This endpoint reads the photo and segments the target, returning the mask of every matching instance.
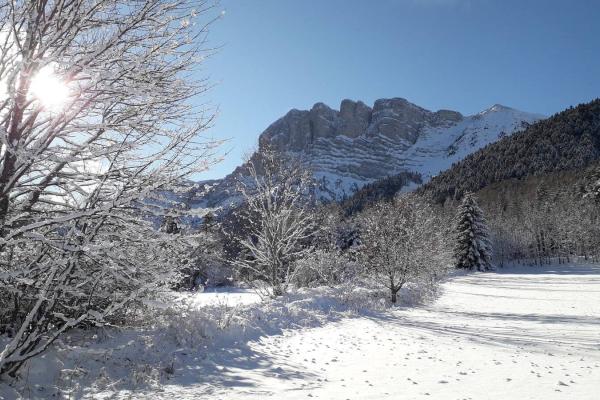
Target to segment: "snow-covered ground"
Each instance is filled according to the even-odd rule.
[[[184,385],[167,385],[152,398],[203,399],[302,399],[311,398],[334,399],[411,399],[416,398],[451,399],[598,399],[600,386],[600,267],[584,265],[538,268],[505,269],[498,273],[480,273],[455,277],[444,285],[441,297],[432,305],[346,319],[317,328],[289,330],[280,335],[266,337],[250,345],[250,351],[219,354],[197,370],[198,380]],[[206,374],[208,370],[219,375]]]
[[[440,296],[429,305],[385,310],[375,298],[368,311],[346,312],[345,307],[361,310],[361,293],[341,306],[337,297],[326,290],[313,289],[291,296],[286,303],[278,301],[257,305],[258,297],[251,292],[239,290],[189,294],[191,307],[203,312],[175,317],[169,326],[155,331],[112,333],[52,351],[28,367],[23,395],[29,398],[162,399],[367,399],[598,399],[600,384],[600,265],[547,266],[503,269],[498,273],[480,273],[457,275],[444,284]],[[212,326],[230,323],[225,319],[206,326],[206,317],[212,315],[210,310],[230,310],[234,326],[221,333]],[[7,399],[18,397],[15,391],[5,386],[0,392]],[[240,306],[241,314],[233,313]],[[211,344],[204,337],[213,337]]]
[[[216,288],[208,288],[201,292],[195,293],[185,293],[177,294],[175,298],[185,298],[193,305],[197,307],[221,305],[229,306],[246,305],[257,303],[261,301],[261,297],[254,291],[250,289],[246,289],[226,287],[220,287]]]

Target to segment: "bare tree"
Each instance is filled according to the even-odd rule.
[[[239,216],[249,229],[237,235],[236,239],[243,250],[233,263],[241,273],[261,292],[273,296],[280,296],[286,292],[296,273],[295,261],[310,252],[309,240],[315,229],[313,216],[309,209],[312,183],[312,175],[299,160],[290,159],[265,146],[248,163],[248,179],[240,181],[239,190],[246,202]]]
[[[396,304],[398,292],[409,282],[429,284],[435,282],[446,268],[449,262],[449,255],[445,231],[442,225],[431,208],[416,197],[407,195],[397,198],[391,202],[379,202],[360,216],[362,228],[361,237],[362,246],[361,257],[370,277],[374,279],[389,290],[391,302]]]
[[[343,287],[347,289],[357,283],[357,279],[360,275],[354,247],[352,241],[355,230],[350,221],[346,221],[343,216],[343,210],[339,203],[331,202],[317,207],[313,212],[315,220],[320,229],[312,237],[313,248],[310,254],[297,261],[297,266],[300,270],[296,277],[296,283],[300,286],[318,286]]]
[[[193,106],[191,99],[208,89],[205,81],[193,78],[194,67],[211,51],[204,50],[209,23],[199,24],[198,15],[206,15],[212,5],[199,1],[171,0],[30,0],[0,2],[0,301],[3,308],[0,329],[13,337],[0,354],[0,374],[13,374],[28,359],[41,353],[64,331],[80,324],[99,325],[124,314],[133,300],[148,293],[169,280],[169,266],[182,261],[182,235],[167,234],[152,228],[151,217],[161,213],[164,195],[185,178],[210,166],[215,143],[202,141],[201,134],[213,119],[209,109]]]

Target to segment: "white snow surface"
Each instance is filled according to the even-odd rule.
[[[251,345],[252,354],[242,355],[233,363],[227,358],[213,360],[215,368],[222,371],[219,381],[181,387],[165,387],[162,398],[259,399],[267,398],[282,399],[426,399],[598,399],[600,384],[600,266],[573,265],[538,268],[534,267],[505,269],[498,273],[476,273],[456,277],[443,285],[443,295],[431,306],[401,309],[388,313],[347,319],[318,328],[290,330],[281,335],[267,337]]]
[[[110,385],[94,392],[85,391],[87,398],[187,399],[396,399],[598,399],[600,376],[600,265],[574,264],[543,267],[513,267],[487,273],[457,274],[444,283],[439,297],[427,305],[365,311],[338,316],[325,323],[310,323],[318,309],[336,311],[336,304],[326,298],[314,300],[315,291],[307,291],[305,301],[300,297],[292,298],[287,313],[268,311],[253,318],[256,323],[263,316],[271,319],[296,319],[281,329],[262,330],[260,334],[246,334],[248,342],[202,347],[194,352],[180,348],[178,353],[189,353],[185,359],[175,358],[174,373],[156,385],[140,390],[112,390]],[[252,296],[233,292],[231,302],[251,302]],[[215,298],[214,294],[198,293],[196,304],[208,304],[203,296]],[[104,360],[106,369],[120,360]],[[280,303],[269,303],[271,308],[281,309]],[[97,350],[92,356],[101,359],[103,354]],[[36,388],[29,392],[35,399]]]
[[[233,306],[248,305],[258,303],[261,301],[261,297],[252,289],[248,289],[229,287],[217,287],[215,288],[207,288],[200,292],[194,293],[178,293],[174,296],[178,299],[187,299],[194,307],[217,306],[221,306],[221,305],[233,307]]]

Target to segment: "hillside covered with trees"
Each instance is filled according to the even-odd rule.
[[[436,177],[422,188],[421,192],[431,196],[437,202],[442,202],[449,198],[460,199],[465,192],[479,190],[490,185],[504,180],[584,168],[600,158],[600,98],[588,103],[572,107],[549,118],[532,125],[525,130],[505,138],[474,153]]]

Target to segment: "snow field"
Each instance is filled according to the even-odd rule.
[[[562,399],[597,400],[600,381],[600,266],[581,265],[507,268],[497,272],[464,274],[458,273],[443,284],[440,296],[429,305],[385,309],[379,300],[360,290],[342,302],[339,292],[324,288],[308,289],[279,300],[260,303],[254,293],[241,289],[181,295],[173,300],[188,303],[189,313],[172,315],[171,323],[160,322],[155,330],[99,333],[92,338],[76,331],[60,346],[28,365],[19,395],[13,388],[0,385],[0,398],[171,399],[305,399],[316,398],[332,400],[393,399]]]
[[[238,357],[234,364],[226,357],[212,361],[222,373],[218,386],[210,383],[178,387],[165,387],[162,398],[261,399],[265,398],[284,399],[427,399],[597,399],[600,382],[600,269],[592,266],[508,269],[498,273],[479,273],[456,277],[443,285],[444,293],[432,306],[401,309],[388,313],[346,319],[317,328],[289,330],[282,335],[269,336],[250,344],[250,353]]]

